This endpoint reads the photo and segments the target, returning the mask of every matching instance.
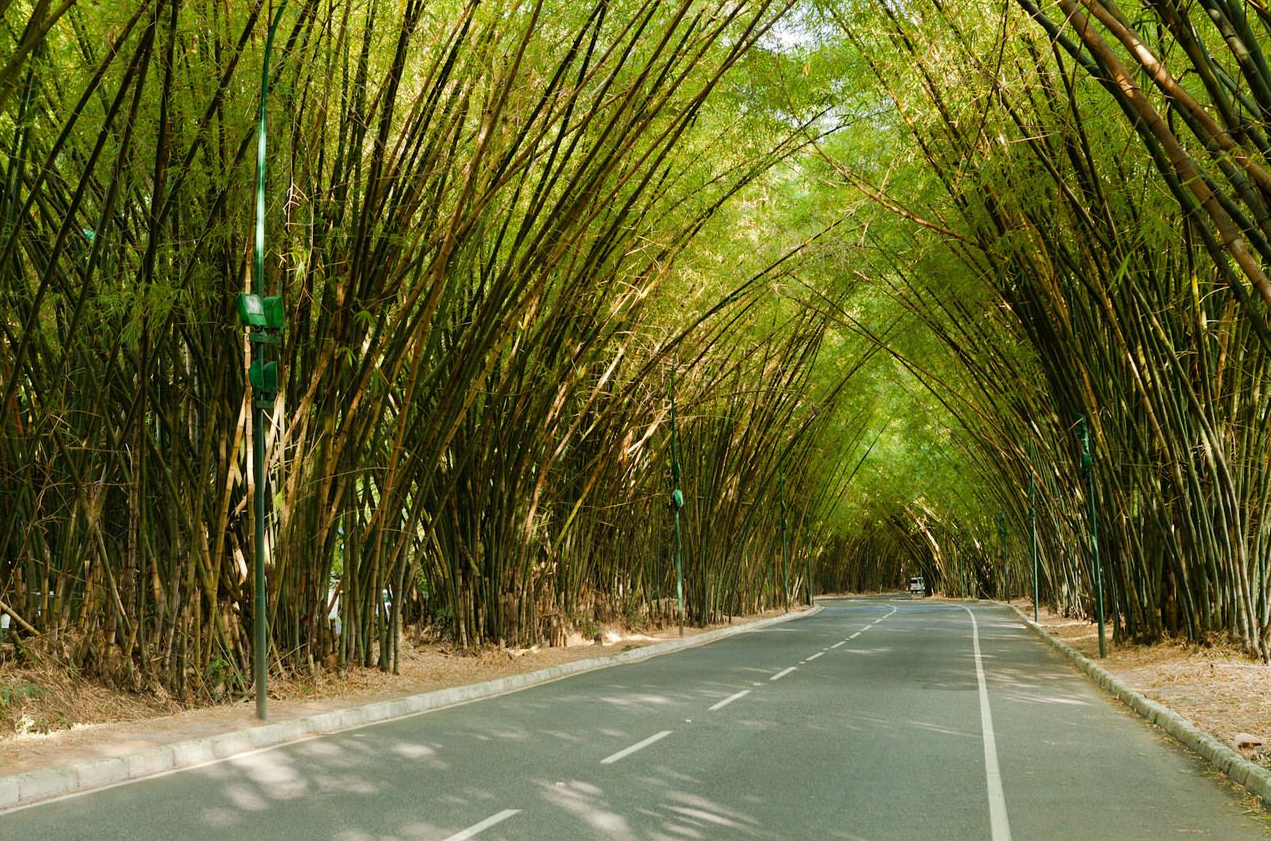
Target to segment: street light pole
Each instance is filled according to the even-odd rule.
[[[1097,515],[1093,469],[1093,456],[1091,451],[1089,427],[1084,413],[1078,420],[1078,434],[1082,443],[1081,471],[1086,481],[1091,543],[1093,558],[1093,573],[1095,582],[1099,648],[1099,658],[1106,658],[1107,652],[1105,626],[1104,603],[1100,557],[1098,540]]]
[[[1039,567],[1035,501],[1036,495],[1036,485],[1035,476],[1031,471],[1031,464],[1030,467],[1029,512],[1032,561],[1033,565],[1033,591],[1034,619],[1035,623],[1039,621]]]
[[[260,98],[258,114],[257,172],[255,202],[255,233],[252,280],[254,292],[238,296],[238,315],[248,334],[253,350],[249,375],[252,391],[252,400],[254,499],[254,553],[253,671],[256,714],[261,721],[267,718],[267,668],[268,644],[267,591],[265,573],[265,527],[266,505],[265,434],[266,413],[273,410],[278,387],[278,365],[276,360],[266,361],[265,357],[273,354],[267,348],[280,346],[284,318],[281,297],[261,294],[266,286],[264,266],[267,123],[267,98],[269,87],[269,60],[277,28],[286,5],[285,0],[277,8],[268,30],[262,65]]]
[[[1002,557],[1003,565],[1004,595],[1006,602],[1010,601],[1009,561],[1008,556],[1007,539],[1006,516],[1005,510],[1003,508],[999,513],[998,529],[1001,545]]]
[[[674,372],[672,367],[670,383],[672,470],[673,487],[670,504],[674,519],[674,531],[677,589],[677,602],[680,637],[684,635],[685,611],[681,545],[680,511],[684,504],[684,499],[680,486],[681,471],[678,456],[678,443]]]
[[[813,548],[811,539],[807,537],[806,544],[806,548],[807,586],[808,606],[811,607],[815,605],[814,568]]]
[[[780,472],[780,505],[783,553],[783,578],[785,611],[790,612],[790,599],[789,576],[790,567],[788,538],[787,534],[788,522],[786,508],[784,472]]]

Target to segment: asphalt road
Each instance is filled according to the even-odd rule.
[[[1066,839],[1123,841],[1196,838],[1235,841],[1269,838],[1262,825],[1244,813],[1238,795],[1203,764],[1099,693],[999,607],[897,599],[827,601],[818,615],[641,663],[593,672],[485,701],[296,743],[168,775],[0,814],[0,839],[289,839],[349,841],[509,841],[513,839],[611,839],[639,841],[698,839],[912,839],[924,841]]]

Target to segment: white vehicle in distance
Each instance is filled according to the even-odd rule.
[[[909,578],[908,592],[912,595],[922,596],[925,595],[925,583],[922,576],[918,576]]]

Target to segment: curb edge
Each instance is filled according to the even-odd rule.
[[[12,775],[0,775],[0,814],[51,800],[217,762],[315,736],[328,735],[507,694],[587,672],[637,662],[715,642],[728,637],[815,615],[823,609],[818,605],[809,609],[714,629],[683,639],[672,639],[597,657],[582,659],[477,683],[460,685],[306,716],[164,745],[123,756],[89,760]]]
[[[1071,661],[1108,694],[1117,699],[1146,721],[1159,727],[1176,740],[1199,755],[1232,781],[1261,799],[1264,805],[1271,808],[1271,771],[1246,759],[1211,735],[1202,731],[1189,721],[1174,711],[1134,690],[1097,663],[1050,634],[1043,627],[1029,619],[1016,605],[1005,605],[1010,607],[1025,625],[1038,636]]]

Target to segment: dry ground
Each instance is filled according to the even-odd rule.
[[[256,726],[254,702],[250,698],[234,703],[185,709],[177,701],[113,690],[78,677],[54,665],[19,668],[10,663],[0,665],[0,776],[104,757],[124,755],[167,744]],[[270,687],[269,720],[275,722],[546,668],[560,663],[595,657],[678,637],[677,628],[635,634],[608,629],[599,644],[574,635],[565,648],[489,649],[466,653],[446,644],[409,645],[403,640],[400,676],[372,669],[352,668],[342,675],[329,674],[310,680],[273,681]],[[685,636],[693,636],[711,628],[686,628]],[[762,616],[734,618],[738,622]]]

